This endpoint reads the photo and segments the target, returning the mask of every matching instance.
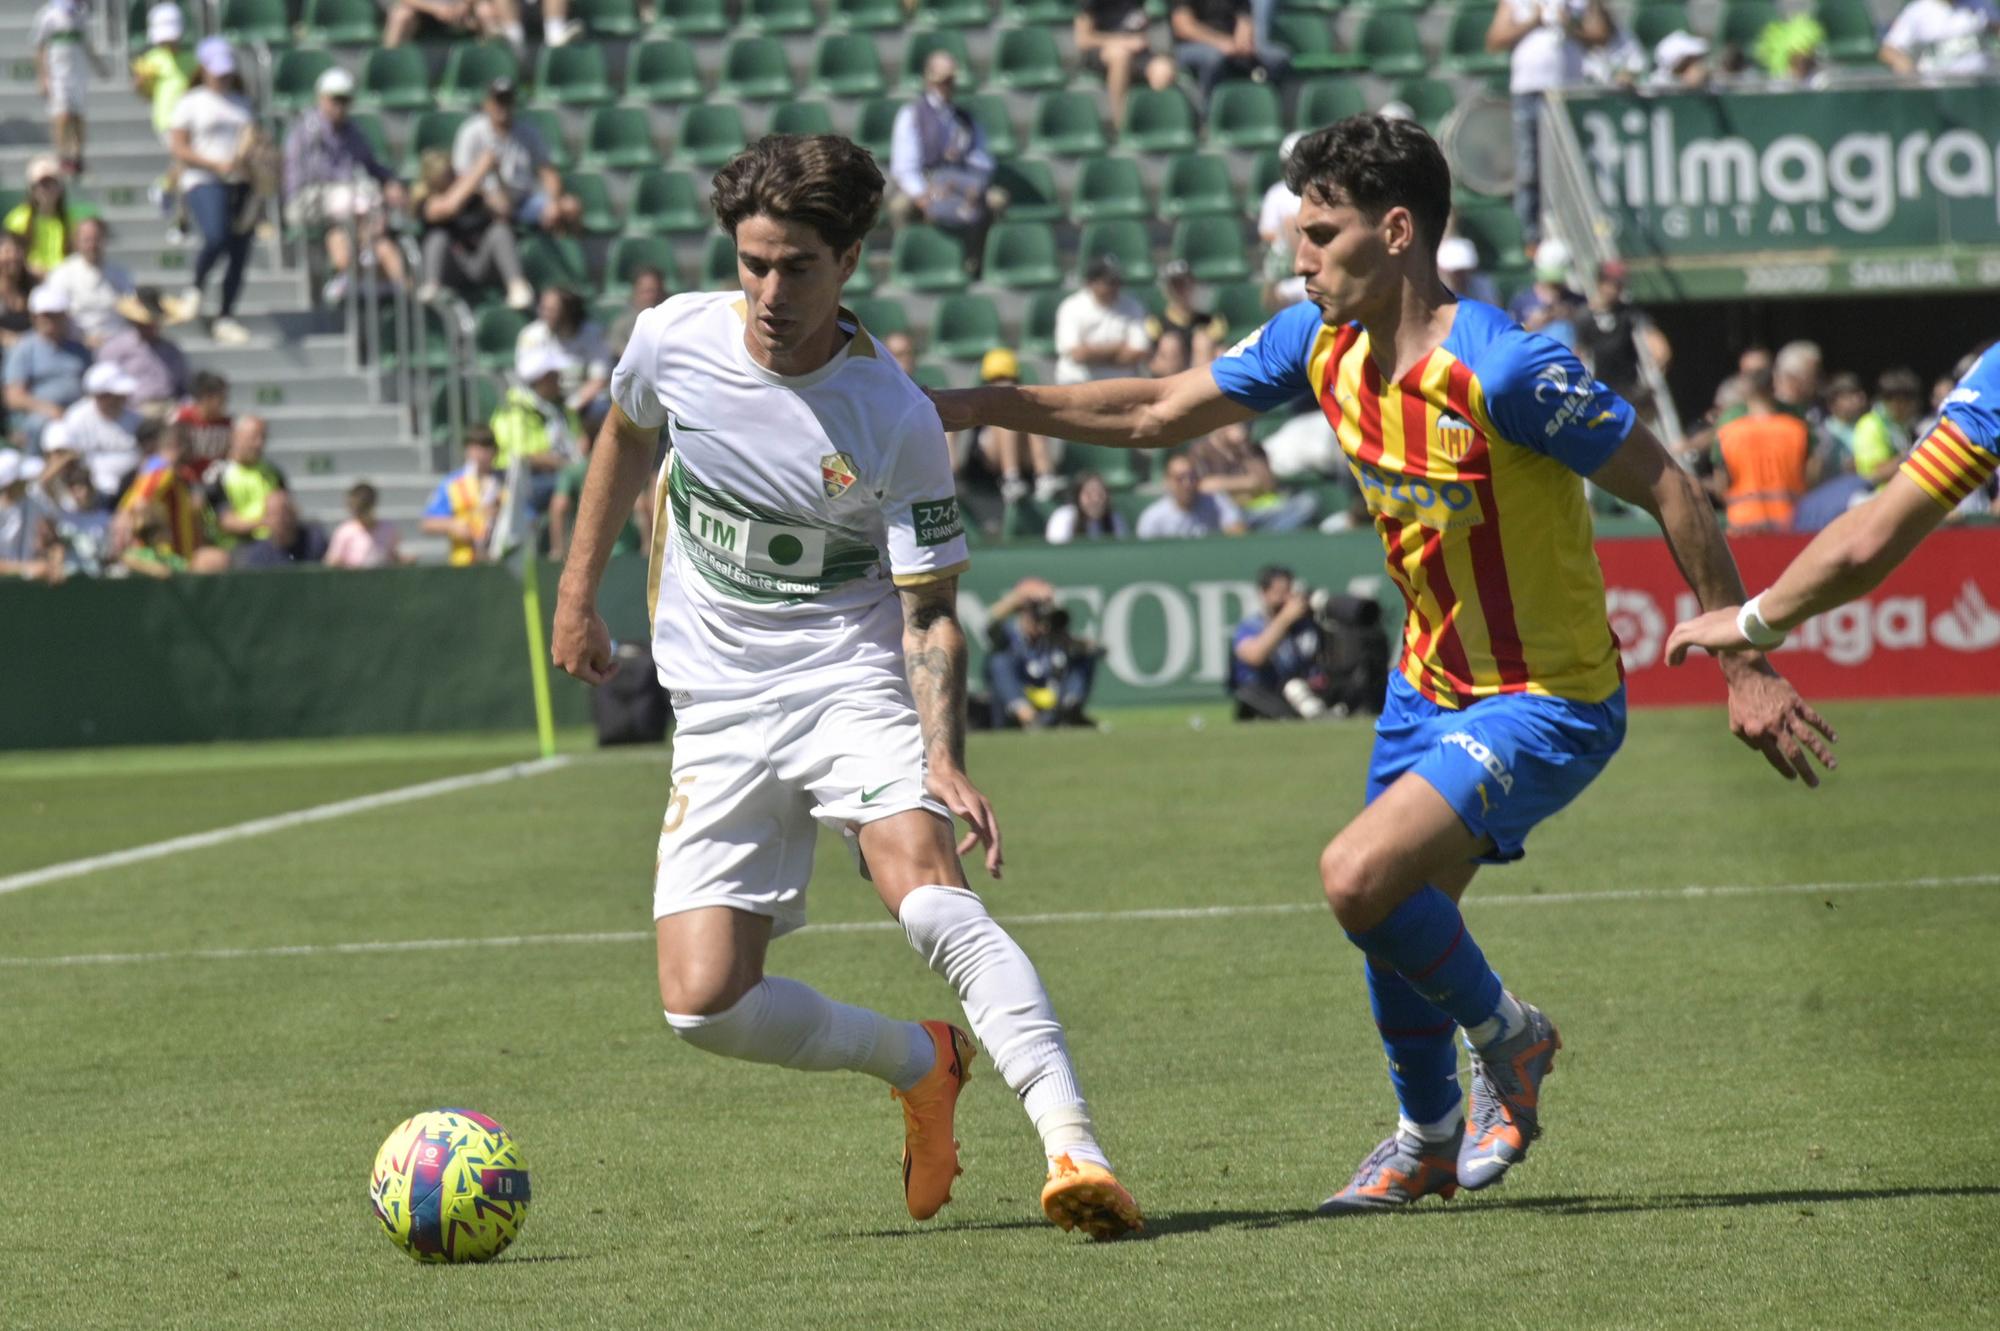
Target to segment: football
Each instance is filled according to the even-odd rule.
[[[529,1176],[519,1146],[496,1120],[465,1109],[439,1109],[416,1115],[395,1127],[377,1153],[370,1182],[370,1197],[376,1216],[389,1237],[416,1261],[449,1263],[484,1262],[504,1251],[519,1233],[530,1198]]]

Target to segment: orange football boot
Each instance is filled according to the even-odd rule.
[[[970,1066],[977,1053],[971,1036],[943,1020],[921,1022],[937,1047],[937,1060],[930,1072],[907,1092],[892,1087],[892,1096],[902,1103],[906,1132],[902,1163],[906,1202],[911,1216],[921,1221],[933,1217],[950,1199],[952,1182],[961,1171],[953,1128],[955,1107],[960,1091],[970,1077]]]

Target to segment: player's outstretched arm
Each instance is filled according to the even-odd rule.
[[[1757,600],[1756,614],[1765,626],[1779,634],[1876,588],[1950,513],[1906,475],[1898,474],[1872,500],[1843,514],[1821,531]],[[1668,639],[1668,662],[1678,666],[1693,647],[1719,654],[1754,650],[1740,625],[1740,606],[1730,605],[1678,624]]]
[[[1744,595],[1741,580],[1708,500],[1695,477],[1678,465],[1648,428],[1639,423],[1615,453],[1589,478],[1614,496],[1649,512],[1660,526],[1678,566],[1705,611],[1740,604]],[[1837,738],[1829,725],[1758,652],[1719,658],[1728,688],[1732,732],[1746,745],[1760,752],[1781,775],[1816,787],[1820,780],[1807,754],[1830,770],[1837,765],[1829,744]]]
[[[660,430],[633,424],[620,407],[613,405],[596,439],[576,513],[575,524],[561,578],[550,653],[556,666],[594,686],[610,677],[611,643],[608,629],[595,607],[596,593],[615,540],[651,474]]]
[[[984,844],[986,871],[997,880],[1003,864],[1000,830],[990,803],[965,774],[967,642],[957,615],[957,580],[955,576],[900,589],[905,625],[903,641],[907,676],[920,722],[927,761],[926,790],[967,823],[970,830],[957,847],[959,855],[967,854],[975,844]]]
[[[1257,412],[1226,397],[1205,365],[1163,379],[1119,378],[1066,386],[1004,385],[933,392],[931,396],[947,432],[983,426],[1022,431],[1103,446],[1139,448],[1166,447],[1254,417]]]

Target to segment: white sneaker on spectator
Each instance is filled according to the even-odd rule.
[[[211,335],[217,342],[225,345],[238,346],[246,344],[251,340],[251,334],[244,326],[231,317],[224,316],[216,319],[211,327]]]
[[[441,294],[441,287],[438,283],[427,282],[420,285],[415,289],[414,298],[419,305],[428,305],[438,299]]]
[[[1027,498],[1030,493],[1030,486],[1018,475],[1007,475],[1001,480],[1000,493],[1004,501],[1010,504],[1017,503]]]
[[[179,323],[187,322],[201,317],[203,302],[203,293],[200,287],[190,286],[177,297],[173,297],[164,303],[170,322]]]
[[[553,47],[560,47],[567,44],[582,32],[582,24],[565,19],[547,18],[544,24],[544,37],[546,45]]]
[[[516,280],[508,284],[506,294],[506,303],[509,308],[520,310],[531,309],[535,304],[535,292],[533,286],[525,280]]]
[[[346,299],[349,283],[349,275],[343,271],[329,278],[321,289],[321,303],[330,306],[341,304]]]
[[[1055,473],[1044,473],[1036,477],[1034,491],[1036,500],[1041,503],[1053,502],[1064,495],[1068,487],[1064,477]]]

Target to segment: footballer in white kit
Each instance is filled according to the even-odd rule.
[[[910,1215],[926,1220],[948,1202],[958,1165],[953,1112],[975,1051],[971,1036],[944,1021],[909,1022],[841,1003],[763,969],[769,940],[802,925],[817,828],[838,831],[915,949],[956,991],[972,1029],[1042,1136],[1049,1164],[1042,1209],[1054,1223],[1105,1240],[1142,1228],[1141,1212],[1106,1160],[1050,1000],[1031,962],[970,891],[958,856],[982,842],[989,874],[1001,872],[1000,835],[990,805],[964,773],[965,638],[956,618],[956,585],[969,560],[938,412],[838,299],[881,204],[882,176],[868,153],[839,136],[767,136],[718,172],[711,206],[737,247],[741,292],[678,295],[642,315],[612,379],[613,406],[593,453],[562,582],[551,653],[557,665],[593,684],[605,678],[612,652],[594,601],[613,537],[647,482],[662,436],[671,450],[657,477],[649,601],[658,674],[674,699],[673,783],[662,825],[654,897],[662,1001],[670,1028],[707,1052],[808,1071],[859,1070],[889,1083],[904,1112],[903,1186]],[[972,829],[961,842],[952,835],[954,813]]]

